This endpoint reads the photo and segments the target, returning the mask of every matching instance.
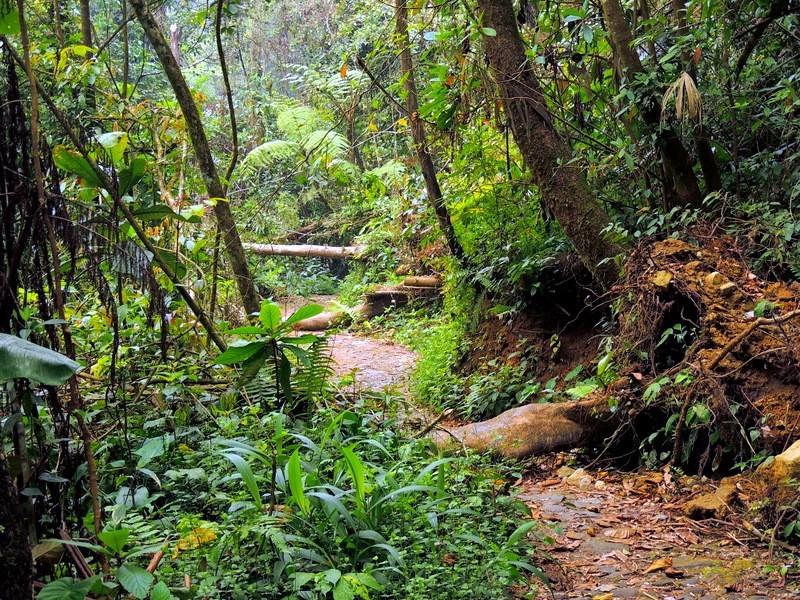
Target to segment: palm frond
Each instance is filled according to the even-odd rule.
[[[661,108],[661,112],[662,126],[666,116],[666,110],[670,101],[674,98],[676,114],[678,120],[688,119],[698,124],[702,118],[702,99],[700,94],[692,77],[688,73],[684,72],[667,89],[662,99]]]

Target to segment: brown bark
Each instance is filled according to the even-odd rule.
[[[197,163],[203,178],[209,197],[216,200],[214,210],[227,254],[245,310],[249,314],[256,313],[260,308],[260,299],[255,289],[239,234],[229,205],[227,201],[224,187],[218,175],[214,161],[199,112],[187,83],[155,18],[149,9],[145,0],[130,0],[137,18],[156,53],[169,80],[182,111],[192,142]]]
[[[457,449],[461,447],[480,452],[490,452],[509,459],[518,459],[537,454],[580,447],[589,443],[602,441],[618,423],[618,416],[611,412],[606,399],[550,404],[531,404],[506,411],[494,418],[486,421],[464,425],[450,430],[444,429],[434,432],[431,436],[438,446],[444,449]]]
[[[82,44],[88,47],[92,47],[93,43],[92,26],[90,6],[89,0],[80,0],[81,40],[82,38]],[[87,53],[87,60],[90,55],[91,54]]]
[[[599,282],[607,288],[618,279],[618,270],[612,259],[624,251],[621,247],[603,237],[600,232],[612,221],[590,191],[579,169],[569,163],[572,153],[556,131],[540,85],[525,54],[525,46],[519,32],[511,0],[479,0],[479,6],[483,13],[483,26],[496,30],[496,35],[483,37],[486,51],[515,140],[533,177],[533,182],[539,187],[542,203],[553,214],[580,257]]]
[[[38,121],[39,117],[39,103],[38,92],[30,61],[30,45],[24,11],[23,0],[17,0],[20,17],[20,33],[22,41],[24,66],[31,90],[31,157],[34,169],[38,200],[46,227],[52,262],[54,303],[60,319],[65,322],[61,325],[66,355],[75,360],[75,349],[65,311],[61,280],[61,264],[55,230],[47,208],[40,154]],[[84,451],[87,462],[95,533],[102,531],[102,519],[97,472],[91,442],[91,434],[79,411],[83,408],[76,376],[74,374],[69,380],[71,413],[76,415],[84,441]],[[108,564],[104,556],[100,556],[100,562],[104,572],[108,572]],[[33,523],[28,524],[33,527]]]
[[[693,133],[695,149],[703,176],[707,194],[721,190],[721,177],[719,169],[710,141],[710,136],[701,118],[693,127]],[[672,0],[673,17],[677,25],[676,32],[680,39],[689,35],[689,27],[685,0]],[[681,63],[697,85],[697,69],[691,52],[685,49],[681,53]]]
[[[414,75],[408,30],[407,0],[397,0],[395,18],[395,37],[400,49],[400,58],[403,83],[406,94],[406,106],[409,117],[411,132],[418,159],[425,183],[428,198],[433,208],[439,225],[445,237],[449,251],[463,267],[467,265],[467,258],[462,246],[456,235],[438,180],[435,167],[427,146],[425,128],[418,114],[418,105],[417,92]]]
[[[346,259],[355,258],[360,249],[358,246],[347,246],[343,247],[322,245],[286,245],[246,243],[243,245],[246,250],[258,255],[268,256],[273,255],[303,257],[311,257],[333,259]]]
[[[668,187],[668,197],[670,206],[698,206],[702,203],[703,195],[693,169],[693,164],[690,156],[674,129],[661,126],[661,112],[659,100],[651,94],[641,99],[638,104],[644,122],[657,130],[659,152],[669,179],[666,183]],[[625,17],[619,0],[601,0],[601,5],[612,45],[621,71],[627,74],[629,81],[633,81],[635,74],[646,72],[634,46],[633,34]]]

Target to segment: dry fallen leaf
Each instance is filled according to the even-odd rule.
[[[664,570],[672,567],[673,561],[671,557],[667,557],[665,558],[657,559],[651,563],[651,565],[644,570],[643,574]]]
[[[631,528],[619,528],[615,529],[608,529],[603,531],[603,535],[610,538],[625,539],[632,537],[636,534],[636,530]]]
[[[597,595],[592,597],[592,600],[613,600],[613,595],[609,593],[605,593],[607,594],[603,594]]]

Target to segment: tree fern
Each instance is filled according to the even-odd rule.
[[[332,130],[314,130],[304,137],[300,143],[304,154],[310,158],[324,156],[329,160],[334,158],[338,158],[346,154],[349,149],[349,144],[346,138],[342,135]]]
[[[326,120],[318,111],[311,107],[303,105],[288,105],[279,112],[276,122],[276,126],[291,140],[298,140],[308,135],[312,132],[326,127],[328,124]]]
[[[301,146],[296,142],[285,140],[271,140],[253,149],[245,158],[239,168],[239,173],[241,177],[250,177],[274,164],[277,160],[296,160],[300,154]]]

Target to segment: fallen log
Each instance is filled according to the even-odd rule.
[[[619,424],[618,413],[610,410],[607,400],[601,398],[574,402],[543,404],[530,404],[508,410],[489,420],[465,425],[451,429],[439,429],[430,435],[438,447],[444,450],[455,450],[466,448],[479,452],[488,452],[510,459],[518,459],[537,454],[576,448],[594,442],[599,442]]]
[[[440,288],[442,285],[442,279],[434,275],[429,276],[409,276],[404,279],[400,286],[412,288]]]
[[[257,255],[270,256],[282,256],[309,257],[331,259],[357,259],[361,248],[357,246],[347,246],[341,247],[337,246],[302,244],[294,245],[264,244],[246,243],[243,245],[246,250]]]

